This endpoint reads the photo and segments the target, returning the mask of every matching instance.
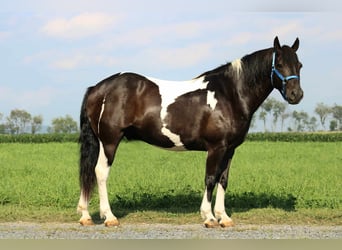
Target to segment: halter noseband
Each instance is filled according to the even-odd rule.
[[[273,78],[274,72],[282,82],[282,87],[280,90],[280,92],[285,100],[287,101],[286,92],[286,85],[289,80],[294,79],[299,79],[299,76],[295,75],[292,75],[285,77],[275,68],[275,60],[276,54],[274,50],[273,54],[272,63],[271,80],[272,86],[275,87],[273,82]]]

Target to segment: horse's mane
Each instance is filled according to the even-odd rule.
[[[246,79],[248,84],[252,85],[257,83],[256,82],[255,76],[259,74],[257,73],[263,72],[268,69],[264,68],[268,66],[269,62],[267,61],[271,60],[271,59],[267,57],[269,53],[268,52],[271,48],[267,49],[265,49],[254,52],[250,54],[247,54],[241,58],[242,65],[245,67],[248,67],[248,70],[244,70]],[[232,65],[232,61],[222,65],[212,70],[207,71],[203,73],[197,77],[195,78],[199,78],[204,76],[215,75],[219,74],[228,75],[229,73],[230,66]],[[271,72],[271,68],[269,68],[270,73]]]
[[[232,63],[230,62],[227,63],[222,65],[212,70],[207,71],[196,77],[196,79],[204,76],[215,74],[221,73],[227,70],[229,65]]]

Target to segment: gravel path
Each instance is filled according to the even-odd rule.
[[[18,222],[14,223],[0,223],[0,239],[342,239],[342,226],[301,226],[279,225],[237,225],[232,228],[221,228],[207,229],[200,225],[195,224],[185,225],[157,224],[124,224],[116,228],[107,228],[102,225],[97,225],[89,227],[83,227],[75,223],[33,223]]]

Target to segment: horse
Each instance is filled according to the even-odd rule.
[[[286,45],[281,46],[278,37],[275,37],[271,48],[260,50],[206,72],[191,80],[178,82],[161,80],[128,72],[115,74],[88,88],[84,96],[81,108],[80,121],[80,197],[77,210],[81,214],[80,225],[94,225],[88,209],[91,193],[97,181],[100,204],[100,215],[106,226],[118,226],[119,222],[116,216],[112,213],[108,198],[107,187],[107,179],[120,141],[125,137],[129,140],[140,140],[158,147],[174,150],[192,150],[207,151],[206,170],[204,181],[205,187],[200,209],[200,213],[207,228],[218,226],[229,227],[235,225],[225,210],[225,193],[227,188],[230,165],[236,148],[242,144],[249,129],[253,114],[273,90],[277,88],[288,104],[298,104],[303,97],[303,91],[300,85],[300,70],[302,66],[296,53],[299,47],[298,37],[291,47]],[[212,211],[213,190],[217,186],[214,210]]]

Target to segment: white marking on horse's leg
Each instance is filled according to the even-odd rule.
[[[111,210],[108,198],[107,187],[106,183],[110,170],[110,166],[108,166],[108,161],[106,156],[104,152],[104,148],[102,143],[103,142],[99,141],[100,148],[98,160],[95,169],[96,176],[98,185],[98,189],[100,201],[100,214],[101,218],[105,218],[105,225],[108,226],[112,226],[118,225],[118,221],[117,219],[113,214]]]
[[[215,217],[214,216],[212,212],[211,202],[207,200],[207,188],[206,188],[204,193],[200,209],[202,218],[205,220],[204,223],[207,227],[208,226],[215,224],[217,222]]]
[[[81,193],[77,209],[78,214],[79,213],[81,213],[81,217],[79,221],[81,225],[92,225],[93,223],[90,215],[88,209],[88,204],[89,202],[85,197],[82,191]]]
[[[98,121],[98,134],[100,130],[100,121],[102,117],[104,110],[105,107],[106,95],[103,99],[103,100],[100,113]]]
[[[207,91],[207,105],[210,105],[208,106],[212,108],[210,109],[215,109],[217,103],[217,99],[215,97],[215,92],[213,91]]]
[[[233,221],[232,220],[226,213],[225,208],[225,202],[224,204],[225,196],[225,191],[222,186],[221,184],[218,184],[216,196],[215,205],[214,210],[216,219],[219,221],[220,225],[224,227],[233,225]]]

